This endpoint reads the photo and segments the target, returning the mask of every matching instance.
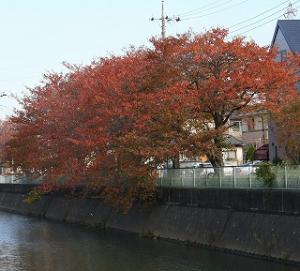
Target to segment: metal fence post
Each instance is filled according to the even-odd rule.
[[[161,170],[159,174],[160,174],[160,187],[164,186],[163,185],[163,174],[161,174]]]
[[[235,167],[232,167],[233,173],[233,188],[236,188],[236,176]]]
[[[183,170],[179,169],[180,170],[181,182],[182,187],[184,187],[184,183],[182,171]]]
[[[287,190],[288,186],[287,171],[287,169],[286,164],[284,167],[284,173],[285,187]]]
[[[250,170],[249,177],[249,182],[250,190],[252,187],[252,177],[251,176],[252,174]]]
[[[195,189],[195,168],[193,168],[193,186]]]

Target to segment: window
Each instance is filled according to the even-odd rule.
[[[256,130],[263,130],[263,122],[262,118],[257,118],[256,121]]]
[[[242,122],[242,130],[243,132],[247,132],[248,130],[248,126],[246,121],[244,119]]]
[[[232,121],[231,123],[231,127],[232,131],[237,132],[241,132],[241,121]]]
[[[279,53],[280,57],[280,61],[283,62],[285,62],[287,59],[287,50],[281,50]]]
[[[227,150],[227,154],[226,157],[227,155],[227,160],[236,160],[236,150],[229,150],[228,152]]]

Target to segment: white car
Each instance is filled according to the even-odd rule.
[[[259,160],[254,160],[256,161],[251,161],[244,164],[242,164],[238,167],[240,170],[240,174],[243,175],[255,174],[256,172],[257,167],[263,162]]]
[[[205,163],[204,163],[196,161],[183,161],[181,162],[180,163],[180,168],[185,169],[197,168],[202,167],[202,164],[207,164]]]
[[[240,173],[240,170],[237,168],[228,163],[224,163],[224,166],[222,168],[224,176],[232,176],[233,174],[233,170],[235,170],[235,173]],[[206,168],[206,171],[208,176],[213,176],[215,172],[214,169],[213,165],[209,162],[207,163],[201,163],[198,168]]]

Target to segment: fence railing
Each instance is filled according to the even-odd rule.
[[[257,179],[256,172],[258,166],[234,167],[227,167],[215,168],[210,167],[196,168],[169,169],[159,170],[159,178],[158,185],[164,187],[176,187],[197,188],[201,189],[206,188],[238,188],[255,189],[268,187],[268,185],[262,181]],[[271,188],[286,189],[300,189],[300,165],[295,166],[272,166],[271,169],[275,174],[276,178],[272,184]]]
[[[33,180],[25,176],[7,175],[0,175],[0,184],[38,184],[42,181],[39,179],[37,179]]]
[[[159,177],[158,186],[167,187],[176,187],[197,188],[201,189],[206,188],[235,188],[256,189],[269,187],[262,181],[257,179],[256,172],[258,166],[248,166],[244,167],[240,166],[234,167],[229,167],[228,166],[220,168],[205,167],[199,168],[161,169],[163,170],[158,170]],[[271,188],[286,189],[300,189],[300,165],[296,165],[294,166],[272,166],[271,169],[275,174],[276,177]],[[0,183],[23,184],[37,184],[41,182],[41,179],[31,180],[26,177],[10,175],[0,175]]]

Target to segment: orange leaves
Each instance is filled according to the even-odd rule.
[[[180,153],[192,157],[204,152],[211,154],[212,160],[222,147],[220,138],[225,131],[229,117],[237,111],[246,110],[258,101],[259,106],[267,106],[285,100],[279,95],[283,90],[286,98],[293,94],[293,85],[297,77],[290,66],[274,62],[272,54],[252,42],[246,42],[241,38],[227,41],[227,30],[215,29],[201,35],[186,34],[164,40],[152,40],[153,47],[136,49],[132,48],[123,56],[113,56],[101,59],[85,67],[69,66],[70,71],[66,75],[56,74],[47,75],[43,84],[31,90],[31,94],[23,100],[24,110],[19,111],[11,120],[16,128],[13,138],[10,142],[8,148],[17,166],[28,172],[47,175],[49,184],[59,175],[68,176],[63,185],[73,185],[83,182],[87,185],[98,186],[107,200],[128,206],[137,198],[147,198],[153,194],[156,167],[170,158],[178,157]]]
[[[294,100],[284,106],[278,108],[273,115],[273,125],[272,129],[276,131],[277,142],[279,146],[280,150],[280,154],[279,155],[281,159],[288,161],[294,164],[298,164],[300,156],[300,140],[299,136],[300,132],[300,98],[299,93],[294,99]]]
[[[199,120],[203,123],[210,123],[208,130],[211,134],[215,147],[220,151],[223,147],[219,139],[226,127],[228,121],[232,114],[239,111],[249,111],[255,109],[272,109],[285,104],[295,96],[296,92],[295,86],[298,79],[296,65],[275,62],[276,51],[271,52],[265,47],[260,47],[252,41],[248,42],[240,37],[228,40],[228,31],[223,29],[214,29],[201,35],[186,34],[176,38],[171,38],[164,42],[154,41],[155,50],[163,56],[162,61],[166,68],[167,77],[163,77],[165,87],[179,92],[181,88],[188,90],[185,95],[177,95],[191,114],[190,118]],[[173,109],[180,109],[175,102]],[[215,135],[212,134],[212,130],[220,131]],[[297,62],[297,58],[293,57],[293,63]],[[183,81],[186,87],[179,86]],[[215,159],[213,154],[211,160]],[[156,54],[152,53],[152,58]],[[220,165],[210,161],[215,165]],[[155,60],[160,59],[156,56]]]

